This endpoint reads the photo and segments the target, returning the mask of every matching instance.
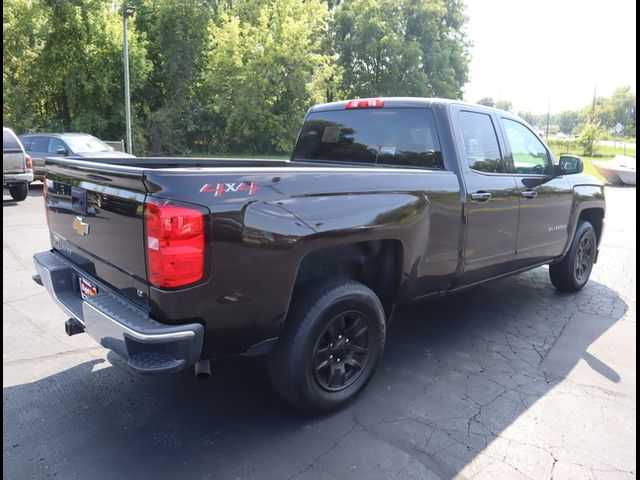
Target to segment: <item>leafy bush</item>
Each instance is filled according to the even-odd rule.
[[[584,126],[577,140],[578,143],[582,150],[583,155],[590,156],[594,156],[595,142],[602,137],[602,130],[600,122],[588,121]]]

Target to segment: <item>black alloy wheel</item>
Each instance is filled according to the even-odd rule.
[[[332,319],[318,339],[314,351],[314,357],[315,379],[321,387],[328,391],[341,391],[355,382],[369,361],[369,338],[370,322],[362,313],[355,311],[349,311],[340,314]]]
[[[595,256],[595,248],[593,235],[585,235],[579,240],[578,248],[576,253],[575,270],[576,279],[581,283],[589,273],[591,268],[592,268]]]
[[[267,360],[268,373],[275,390],[289,403],[302,410],[317,413],[337,408],[349,402],[362,390],[373,376],[384,348],[386,325],[384,308],[374,292],[363,284],[347,279],[320,279],[312,284],[302,287],[295,293],[283,331]]]
[[[589,222],[582,220],[578,225],[571,244],[568,251],[565,256],[560,262],[550,265],[549,270],[550,278],[553,284],[558,290],[570,292],[576,292],[582,289],[588,281],[594,266],[597,254],[597,238],[595,230]]]

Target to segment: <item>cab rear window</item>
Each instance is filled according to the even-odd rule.
[[[337,162],[444,169],[442,154],[432,110],[421,108],[381,108],[382,109],[349,110],[314,112],[308,116],[302,128],[292,159],[299,161]]]
[[[3,130],[3,151],[20,151],[22,150],[17,138],[8,130]]]

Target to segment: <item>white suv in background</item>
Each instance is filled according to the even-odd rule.
[[[21,201],[27,199],[29,188],[29,183],[34,180],[33,166],[31,157],[25,153],[24,147],[11,129],[3,127],[3,187],[8,188],[12,198],[17,201]]]

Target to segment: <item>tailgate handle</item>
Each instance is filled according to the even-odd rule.
[[[71,195],[72,211],[83,214],[87,215],[87,197],[86,190],[76,187],[72,187],[71,191]]]

